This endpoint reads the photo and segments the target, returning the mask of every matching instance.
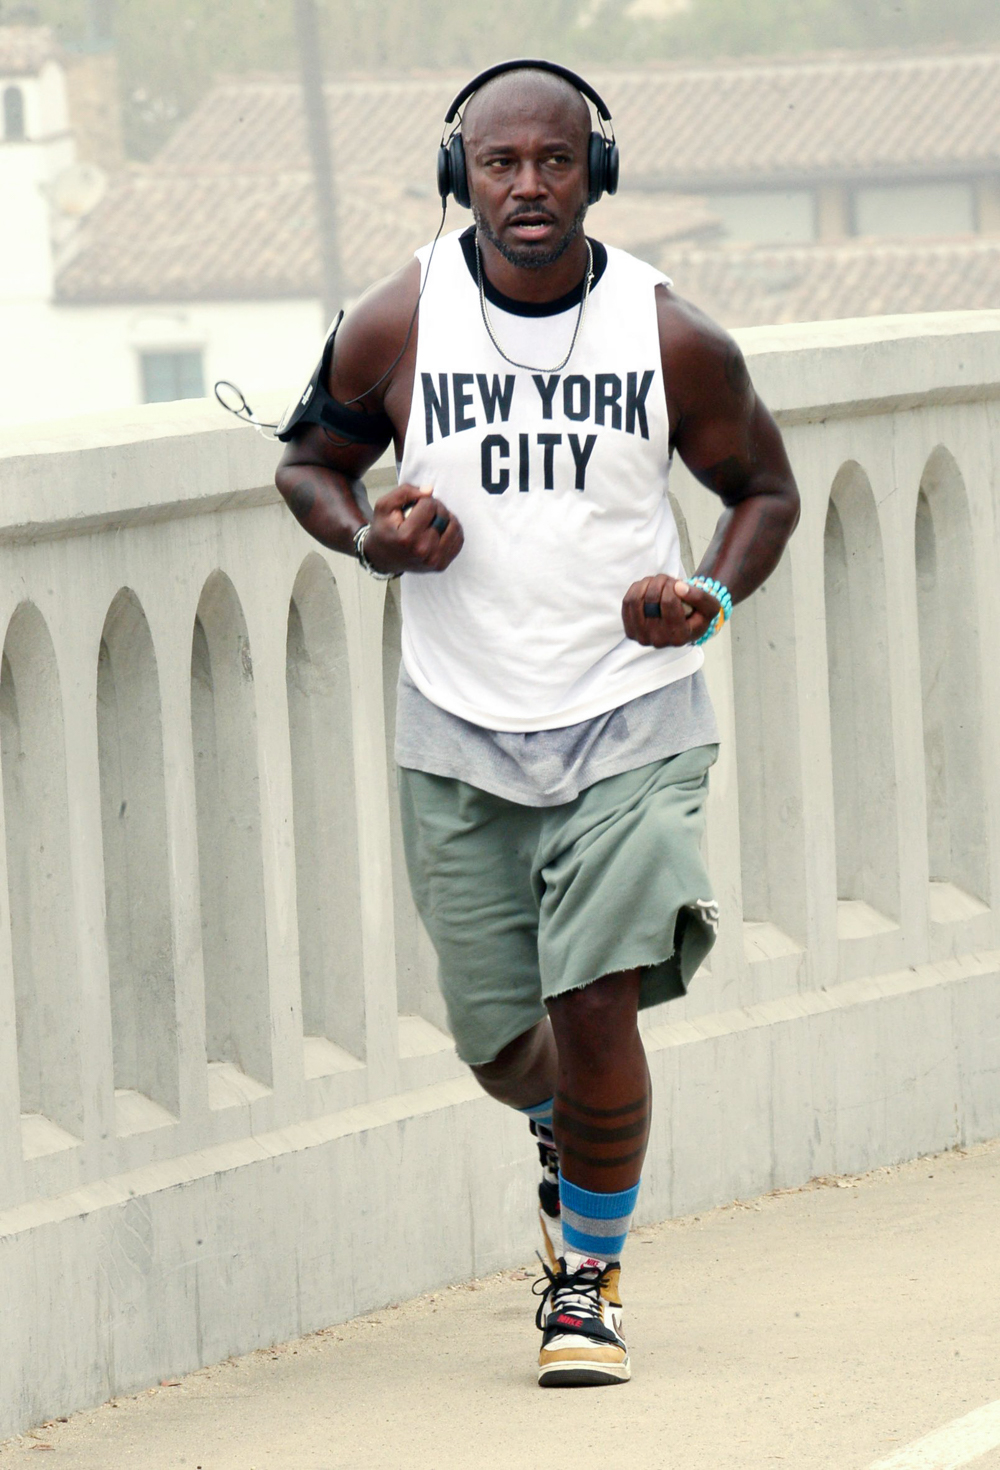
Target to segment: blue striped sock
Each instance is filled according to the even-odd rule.
[[[553,1116],[554,1098],[550,1097],[549,1099],[519,1110],[539,1127],[545,1129],[550,1139],[553,1133]]]
[[[559,1183],[562,1212],[563,1239],[565,1249],[606,1261],[617,1261],[622,1253],[641,1185],[615,1193],[593,1192],[574,1185],[560,1172]]]

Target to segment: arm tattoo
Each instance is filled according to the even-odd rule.
[[[726,504],[735,503],[744,496],[751,471],[751,466],[734,454],[708,468],[694,470],[698,479],[708,488],[718,495]]]
[[[760,511],[760,518],[752,541],[745,550],[738,567],[738,575],[742,577],[750,564],[758,560],[762,553],[770,561],[779,557],[788,539],[788,518],[783,506],[765,504]]]

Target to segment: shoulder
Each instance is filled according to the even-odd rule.
[[[664,284],[656,288],[656,301],[661,350],[664,361],[698,375],[732,377],[736,373],[735,387],[739,388],[746,373],[742,352],[731,334],[699,308],[676,293],[671,286]]]
[[[347,313],[338,331],[335,351],[328,386],[333,396],[343,401],[359,396],[366,400],[365,406],[373,410],[381,407],[387,388],[392,380],[392,370],[405,355],[419,295],[421,266],[414,257],[393,274],[369,287]],[[372,386],[388,375],[373,393]]]
[[[708,400],[738,403],[750,392],[750,381],[742,351],[732,336],[702,310],[679,295],[668,284],[659,284],[655,293],[660,347],[667,395],[682,411]]]

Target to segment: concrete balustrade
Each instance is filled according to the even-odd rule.
[[[276,448],[204,404],[182,404],[8,434],[1,439],[0,959],[0,1434],[237,1352],[295,1335],[432,1286],[524,1259],[533,1245],[531,1144],[521,1120],[481,1096],[453,1055],[434,978],[434,956],[408,898],[391,755],[400,630],[397,595],[307,539],[272,490]],[[639,1218],[665,1217],[827,1173],[852,1171],[1000,1133],[1000,932],[994,906],[1000,813],[998,636],[1000,313],[759,329],[742,336],[756,382],[782,423],[803,494],[803,522],[779,571],[709,650],[707,670],[725,736],[710,799],[708,853],[722,911],[719,943],[687,999],[644,1018],[657,1106]],[[674,488],[685,542],[699,554],[719,506],[678,467]]]

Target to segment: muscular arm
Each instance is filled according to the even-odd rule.
[[[373,513],[361,478],[389,446],[389,435],[383,444],[350,444],[318,425],[310,425],[286,446],[275,475],[276,486],[300,524],[326,548],[353,555],[353,537],[362,524],[373,522],[364,551],[375,568],[386,571],[441,571],[462,548],[461,526],[425,488],[402,485],[380,499]],[[419,266],[415,261],[365,295],[340,326],[327,386],[334,397],[358,411],[385,413],[392,424],[397,453],[401,453],[406,427],[412,380],[415,332],[404,348],[419,289]],[[446,530],[432,529],[435,518],[447,520]]]
[[[730,589],[734,604],[749,596],[774,570],[799,517],[799,495],[778,427],[753,388],[741,351],[729,335],[690,305],[664,292],[659,308],[664,371],[673,428],[673,446],[693,474],[724,503],[725,508],[698,572],[718,579]]]
[[[720,580],[730,591],[734,605],[749,596],[774,570],[799,518],[799,495],[778,427],[754,390],[741,352],[731,337],[697,309],[664,288],[658,288],[657,304],[663,366],[672,434],[671,446],[701,483],[717,495],[725,507],[697,573]],[[691,588],[679,597],[670,578],[650,577],[630,588],[623,609],[626,631],[640,642],[658,646],[677,645],[699,637],[719,608],[716,602],[701,589]],[[642,609],[652,599],[661,601],[660,617],[646,618]]]

